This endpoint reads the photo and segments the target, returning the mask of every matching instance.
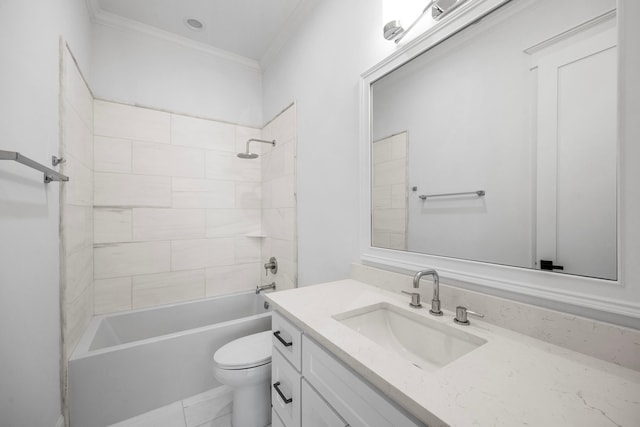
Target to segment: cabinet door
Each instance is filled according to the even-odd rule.
[[[300,386],[301,376],[287,360],[282,355],[278,350],[274,349],[272,356],[272,388],[271,392],[273,409],[287,427],[300,427],[300,411],[301,399]]]
[[[303,379],[301,388],[302,392],[302,402],[301,427],[346,427],[348,425],[322,398],[308,383],[307,381]]]

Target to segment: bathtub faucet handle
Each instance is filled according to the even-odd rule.
[[[276,274],[278,270],[278,265],[277,261],[275,257],[270,257],[269,262],[264,264],[265,272],[265,276],[269,276],[268,275],[269,270],[271,270],[272,274]]]

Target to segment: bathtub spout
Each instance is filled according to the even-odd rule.
[[[276,288],[276,286],[275,282],[273,282],[267,285],[257,286],[256,289],[256,294],[258,294],[262,291],[274,289]]]

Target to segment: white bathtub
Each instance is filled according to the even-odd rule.
[[[199,393],[220,385],[214,378],[212,372],[212,356],[219,347],[239,337],[271,329],[271,312],[264,307],[264,297],[250,291],[225,296],[109,315],[94,318],[71,356],[69,363],[69,414],[72,427],[102,427]]]

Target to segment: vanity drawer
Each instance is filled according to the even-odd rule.
[[[271,381],[272,387],[271,393],[273,410],[280,418],[285,426],[290,427],[299,427],[301,414],[301,376],[287,360],[282,355],[279,351],[274,351],[272,355],[272,377]]]
[[[272,328],[273,334],[272,339],[274,348],[277,348],[286,359],[294,366],[296,370],[301,371],[301,358],[302,332],[290,322],[277,312],[273,312],[272,319]]]
[[[271,427],[285,427],[285,425],[274,410],[272,412],[272,422]]]
[[[399,408],[349,368],[344,365],[322,347],[305,336],[303,347],[303,376],[337,413],[352,427],[423,427],[424,425],[407,415]]]
[[[301,425],[311,427],[315,426],[334,427],[348,427],[348,425],[334,410],[309,384],[304,378],[301,385],[302,395]]]

